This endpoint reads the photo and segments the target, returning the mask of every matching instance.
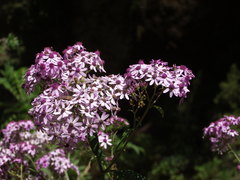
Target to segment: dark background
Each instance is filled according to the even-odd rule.
[[[123,73],[130,64],[137,63],[140,58],[146,62],[152,59],[162,59],[172,64],[185,65],[191,69],[196,77],[190,88],[189,98],[180,106],[177,98],[169,99],[166,94],[159,103],[165,111],[164,119],[153,110],[145,121],[143,132],[151,143],[142,145],[148,150],[142,163],[132,165],[135,169],[146,175],[156,163],[169,156],[177,154],[187,158],[188,162],[183,172],[189,176],[195,173],[194,166],[210,159],[213,155],[210,151],[210,146],[202,140],[202,129],[217,118],[219,114],[224,114],[227,110],[213,101],[220,91],[219,83],[226,79],[226,75],[232,64],[239,64],[240,56],[239,36],[240,28],[240,11],[236,1],[210,0],[136,0],[75,0],[71,1],[41,0],[0,0],[0,37],[5,37],[10,33],[15,34],[21,41],[26,50],[20,56],[21,62],[16,64],[16,68],[23,66],[29,67],[34,61],[36,53],[42,51],[44,47],[49,46],[60,52],[77,41],[81,41],[89,51],[101,50],[101,56],[105,61],[105,67],[108,73]]]

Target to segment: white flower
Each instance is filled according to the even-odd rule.
[[[112,145],[111,141],[113,140],[109,139],[109,136],[106,134],[100,131],[98,134],[98,140],[100,144],[100,146],[106,149],[107,149],[108,144],[110,147]]]

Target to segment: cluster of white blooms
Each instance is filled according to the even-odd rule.
[[[127,78],[129,80],[126,82],[132,86],[135,84],[139,84],[139,82],[145,82],[149,83],[150,86],[153,85],[162,87],[164,89],[163,93],[168,93],[171,98],[173,95],[177,97],[186,97],[186,95],[189,91],[188,87],[190,83],[190,80],[194,78],[194,76],[191,70],[190,70],[185,66],[177,66],[175,65],[171,67],[169,67],[167,62],[164,62],[160,60],[153,60],[149,63],[151,64],[145,64],[141,59],[138,64],[130,65],[125,76],[126,80]]]
[[[100,76],[92,75],[91,72],[105,72],[103,67],[104,61],[100,59],[99,52],[87,52],[80,42],[64,50],[64,54],[62,58],[58,53],[53,51],[49,48],[45,48],[43,52],[37,54],[36,60],[36,64],[31,66],[25,76],[26,83],[23,85],[29,94],[39,82],[42,82],[44,89],[42,93],[32,102],[33,107],[29,112],[32,116],[36,125],[42,130],[48,134],[52,140],[62,145],[66,148],[74,148],[79,141],[86,141],[88,136],[97,135],[99,131],[104,132],[106,128],[111,125],[128,124],[116,115],[120,110],[118,100],[125,98],[129,98],[125,90],[125,80],[123,76],[119,75]]]

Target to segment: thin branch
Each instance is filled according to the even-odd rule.
[[[230,150],[238,161],[239,162],[240,162],[240,158],[239,157],[233,149],[231,145],[229,143],[228,146]]]

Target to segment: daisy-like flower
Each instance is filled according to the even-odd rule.
[[[110,137],[106,134],[100,131],[99,130],[98,136],[98,140],[100,144],[100,146],[104,148],[105,149],[107,149],[107,146],[111,146],[112,144],[111,142],[112,140],[108,138]]]
[[[105,112],[103,112],[101,116],[98,114],[96,114],[96,117],[95,121],[98,125],[99,123],[99,128],[102,128],[100,129],[105,130],[105,127],[111,124],[107,121],[107,119],[109,116],[110,115]]]
[[[68,129],[80,129],[81,125],[81,123],[79,121],[79,116],[78,116],[74,118],[74,116],[71,116],[67,118],[66,125]]]
[[[63,118],[70,116],[72,113],[71,108],[72,110],[72,106],[70,103],[69,105],[67,101],[62,101],[59,106],[55,111],[53,114],[55,115],[59,115],[57,119],[57,120],[61,120]]]

